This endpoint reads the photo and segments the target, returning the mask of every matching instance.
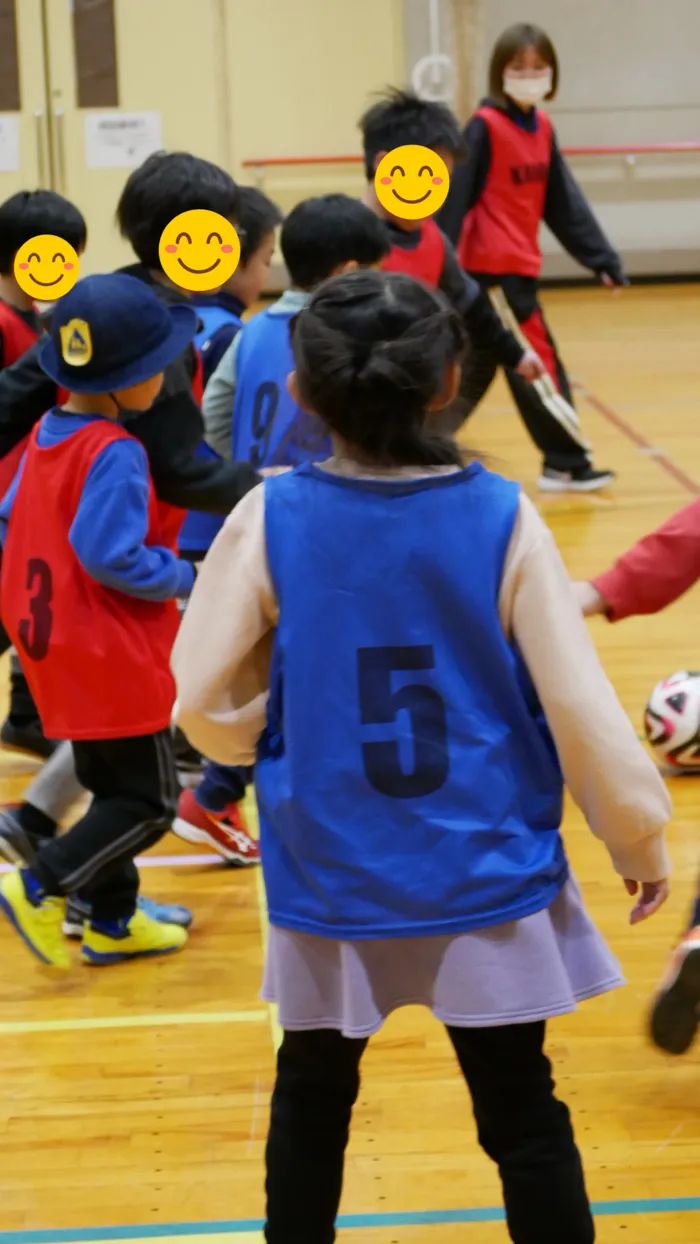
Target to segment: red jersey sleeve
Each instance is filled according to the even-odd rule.
[[[610,621],[617,621],[636,614],[650,614],[660,611],[684,594],[700,577],[700,497],[672,516],[658,528],[646,536],[620,557],[613,567],[591,581],[608,604],[607,615]]]

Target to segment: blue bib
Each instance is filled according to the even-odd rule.
[[[197,305],[195,300],[195,308],[202,323],[202,327],[194,338],[194,343],[200,350],[206,343],[223,324],[234,323],[239,329],[244,321],[232,311],[216,305],[204,306]]]
[[[568,871],[560,834],[563,786],[555,748],[523,662],[502,630],[497,604],[504,563],[518,508],[519,487],[477,466],[420,480],[379,482],[343,478],[309,465],[265,483],[266,552],[281,613],[273,648],[267,727],[260,741],[255,775],[260,814],[262,854],[271,923],[279,926],[344,939],[455,933],[521,918],[549,906],[563,885]]]
[[[233,408],[232,453],[233,460],[246,460],[256,469],[276,465],[294,466],[311,461],[321,461],[330,456],[332,450],[330,437],[319,419],[301,410],[287,390],[287,377],[294,367],[288,324],[293,313],[285,314],[268,309],[253,317],[243,328],[238,345],[236,361],[236,390]]]

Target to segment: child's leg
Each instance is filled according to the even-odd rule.
[[[368,1041],[347,1039],[334,1029],[296,1032],[286,1032],[278,1055],[277,1076],[272,1100],[270,1128],[266,1153],[267,1177],[267,1217],[265,1237],[269,1244],[334,1244],[335,1224],[342,1188],[344,1156],[349,1134],[351,1115],[359,1090],[359,1065]]]
[[[522,419],[532,439],[543,455],[545,468],[561,472],[585,472],[589,465],[589,455],[543,403],[535,388],[512,369],[507,369],[505,375]],[[536,281],[526,278],[512,277],[502,279],[502,289],[527,339],[539,355],[562,396],[573,406],[573,401],[569,381],[538,300]]]
[[[197,801],[208,811],[218,813],[225,810],[229,804],[240,802],[245,796],[246,787],[251,779],[251,770],[242,766],[225,766],[210,761],[206,766],[203,778],[196,792]]]
[[[170,730],[164,730],[152,735],[132,738],[82,741],[73,743],[76,772],[80,782],[94,796],[88,811],[66,834],[40,847],[33,870],[48,893],[66,894],[92,886],[103,872],[119,861],[128,860],[160,839],[169,827],[176,809],[179,790],[174,763]],[[113,903],[107,920],[133,915],[136,896],[135,890],[117,913]],[[102,917],[102,911],[94,911],[95,920]]]
[[[260,859],[258,842],[248,833],[242,802],[246,788],[252,777],[252,770],[245,767],[232,767],[208,762],[201,782],[195,791],[185,788],[180,798],[177,816],[173,824],[173,831],[185,841],[213,848],[232,864],[246,866],[258,864]]]
[[[50,756],[55,749],[56,744],[45,737],[37,709],[17,654],[13,650],[10,661],[10,704],[7,718],[2,727],[0,737],[5,745],[30,752],[43,758]]]
[[[510,1237],[517,1244],[593,1244],[595,1233],[580,1160],[567,1107],[556,1099],[549,1061],[543,1052],[545,1023],[532,1023],[490,1028],[447,1028],[470,1091],[481,1145],[498,1166],[502,1182]]]

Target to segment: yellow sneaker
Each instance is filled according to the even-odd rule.
[[[161,923],[145,914],[143,910],[137,910],[131,918],[115,922],[100,924],[86,923],[80,957],[87,965],[107,965],[134,958],[172,953],[181,949],[186,943],[188,936],[186,928],[178,925]]]
[[[65,899],[44,894],[31,874],[17,869],[4,877],[0,886],[0,907],[33,954],[47,965],[64,970],[70,969],[71,957],[62,934],[62,925],[65,909]],[[32,897],[28,898],[28,890]]]

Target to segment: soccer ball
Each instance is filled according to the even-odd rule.
[[[652,692],[645,710],[644,721],[647,738],[656,756],[661,762],[681,770],[700,772],[700,672],[681,671],[658,683]]]

